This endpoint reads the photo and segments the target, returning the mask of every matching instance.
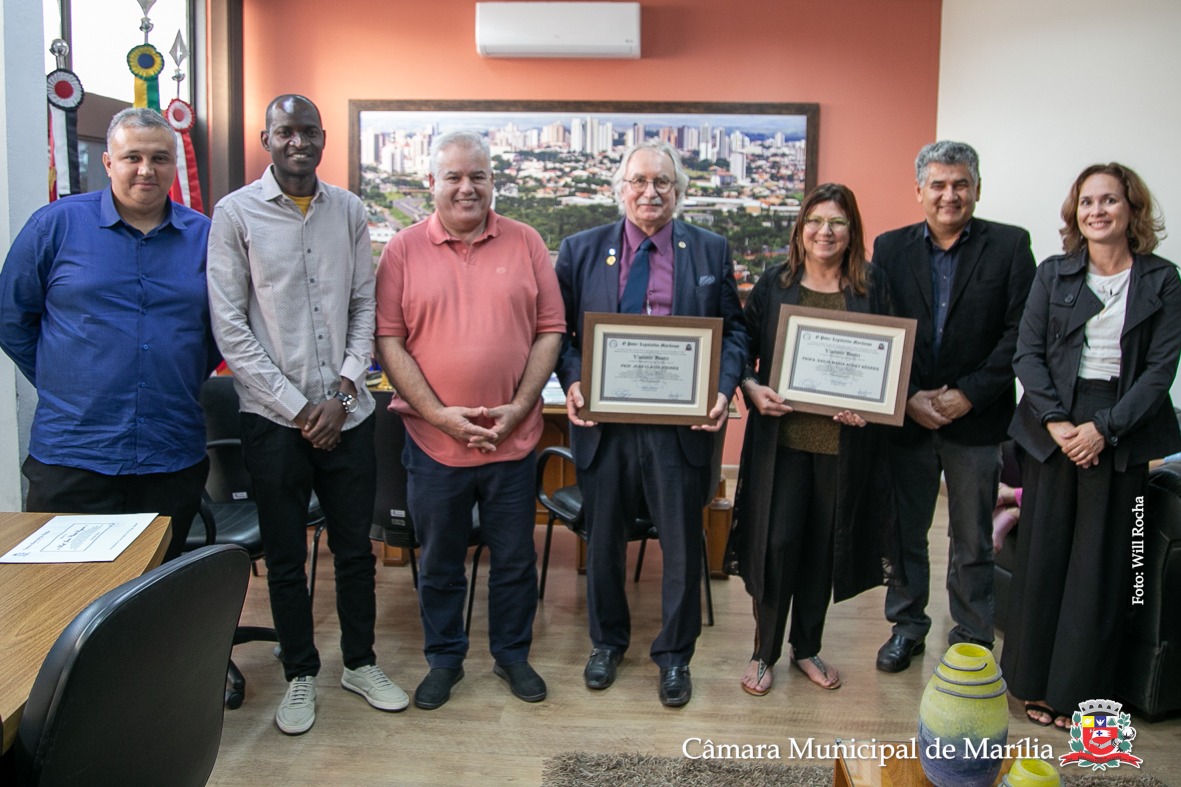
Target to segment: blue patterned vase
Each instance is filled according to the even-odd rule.
[[[1005,696],[1006,686],[991,651],[978,645],[961,643],[950,647],[941,659],[925,689],[920,704],[918,734],[919,753],[923,770],[929,781],[937,787],[991,787],[1003,763],[1003,756],[996,756],[1008,741],[1008,710]]]

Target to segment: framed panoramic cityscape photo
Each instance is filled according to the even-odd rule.
[[[820,105],[812,103],[545,102],[350,100],[350,188],[363,198],[369,211],[371,238],[377,255],[395,232],[428,216],[434,208],[428,184],[430,144],[437,135],[456,130],[475,130],[489,137],[495,181],[494,210],[535,227],[555,258],[562,239],[573,233],[616,220],[621,216],[610,184],[625,149],[638,142],[659,137],[679,150],[690,181],[680,218],[729,238],[741,289],[748,289],[765,269],[786,259],[786,246],[804,194],[816,185]]]

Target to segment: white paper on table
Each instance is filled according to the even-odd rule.
[[[60,563],[109,562],[115,560],[147,527],[157,517],[156,513],[88,515],[71,515],[55,516],[6,554],[0,557],[0,563]]]

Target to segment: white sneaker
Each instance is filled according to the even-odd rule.
[[[384,711],[401,711],[409,705],[409,698],[405,692],[386,676],[382,670],[375,665],[362,666],[356,670],[344,669],[341,680],[341,686],[364,697],[371,706]]]
[[[303,734],[313,726],[315,719],[315,703],[316,697],[315,680],[314,676],[301,676],[293,679],[290,683],[286,694],[275,715],[275,723],[282,732],[291,735]]]

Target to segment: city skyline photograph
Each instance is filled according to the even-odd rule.
[[[762,271],[781,260],[804,193],[814,185],[819,106],[814,104],[582,104],[559,105],[549,101],[507,105],[448,102],[352,101],[350,186],[367,204],[375,253],[399,230],[425,218],[434,210],[429,189],[430,145],[437,136],[456,130],[472,130],[488,137],[494,172],[494,210],[534,226],[554,255],[564,236],[617,219],[619,215],[610,180],[627,148],[643,140],[662,139],[678,150],[690,181],[680,218],[728,237],[741,284],[750,285]]]

